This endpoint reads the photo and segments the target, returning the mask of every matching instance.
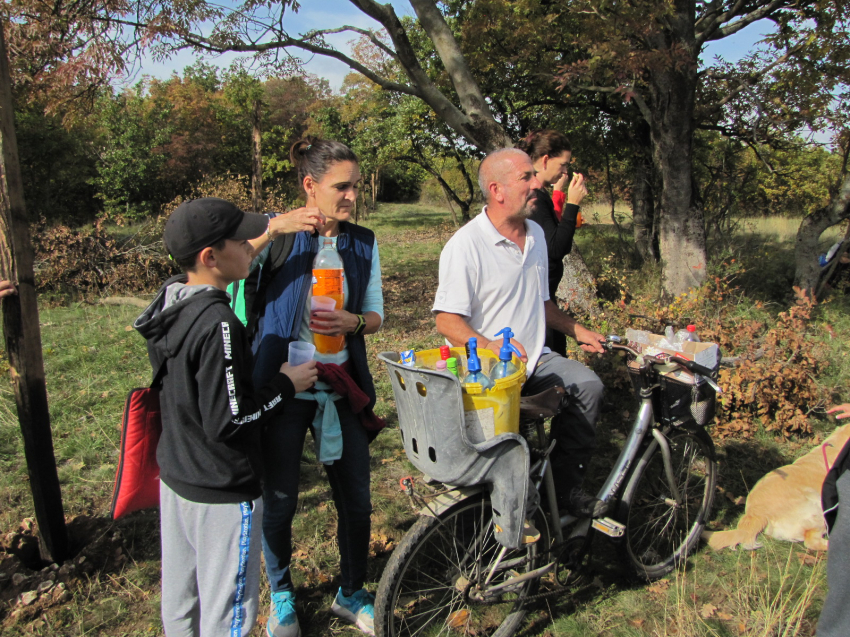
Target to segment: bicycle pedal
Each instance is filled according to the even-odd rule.
[[[593,519],[591,527],[610,537],[617,538],[622,537],[625,533],[626,528],[625,525],[609,517]]]

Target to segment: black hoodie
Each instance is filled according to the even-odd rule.
[[[246,330],[230,308],[228,294],[212,286],[185,286],[186,276],[181,274],[166,281],[154,300],[135,322],[134,327],[146,338],[150,362],[155,372],[167,358],[167,371],[160,396],[163,430],[157,451],[161,481],[186,500],[211,504],[240,502],[257,498],[261,493],[260,430],[269,415],[294,396],[294,386],[286,375],[278,372],[265,387],[255,392],[252,381],[253,360]]]

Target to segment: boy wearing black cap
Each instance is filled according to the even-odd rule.
[[[255,623],[258,605],[262,505],[260,475],[260,429],[267,416],[299,392],[311,388],[317,377],[314,361],[294,368],[285,363],[267,386],[255,390],[252,384],[252,354],[245,328],[230,309],[226,286],[248,275],[253,253],[248,241],[264,234],[269,220],[263,215],[246,214],[227,201],[210,197],[184,202],[170,216],[163,236],[168,252],[185,273],[169,279],[133,326],[146,338],[149,356],[155,375],[165,364],[165,374],[160,395],[163,429],[157,454],[161,477],[162,616],[166,637],[202,635],[206,637],[247,635]]]

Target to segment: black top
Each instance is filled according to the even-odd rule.
[[[532,206],[532,212],[530,219],[536,222],[542,227],[545,236],[548,256],[548,278],[550,299],[557,305],[556,292],[564,271],[563,258],[571,251],[579,205],[565,203],[560,223],[555,213],[554,205],[550,195],[545,189],[535,189],[536,198]],[[565,335],[547,326],[545,345],[553,351],[566,356],[566,339]]]
[[[229,297],[225,292],[211,287],[165,306],[166,290],[172,284],[186,282],[185,274],[167,280],[151,304],[133,325],[147,340],[149,357],[154,371],[167,358],[167,372],[160,395],[163,430],[157,450],[161,480],[184,499],[201,503],[233,503],[256,499],[261,495],[260,431],[267,417],[294,396],[294,386],[287,376],[279,372],[260,390],[254,390],[251,372],[253,360],[246,330],[229,306]]]
[[[574,204],[565,203],[560,223],[556,215],[552,198],[545,189],[535,189],[536,198],[532,206],[532,212],[530,219],[541,225],[545,236],[548,254],[549,286],[550,298],[554,301],[557,288],[563,275],[563,258],[571,252],[579,207]]]

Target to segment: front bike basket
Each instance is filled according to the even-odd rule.
[[[428,369],[408,367],[400,364],[398,353],[385,351],[378,356],[386,365],[394,393],[403,443],[407,457],[416,468],[432,478],[451,486],[469,486],[487,484],[493,508],[494,531],[497,542],[509,548],[519,547],[529,492],[529,457],[526,440],[514,433],[503,433],[482,442],[470,441],[465,427],[461,383],[451,374]]]
[[[659,391],[658,400],[653,402],[653,406],[658,405],[660,413],[657,415],[661,423],[668,426],[680,426],[686,424],[695,424],[705,427],[714,418],[716,407],[716,393],[704,380],[684,370],[680,370],[675,376],[663,373],[658,375]],[[644,382],[639,365],[634,361],[630,361],[627,366],[634,390],[639,399]]]

